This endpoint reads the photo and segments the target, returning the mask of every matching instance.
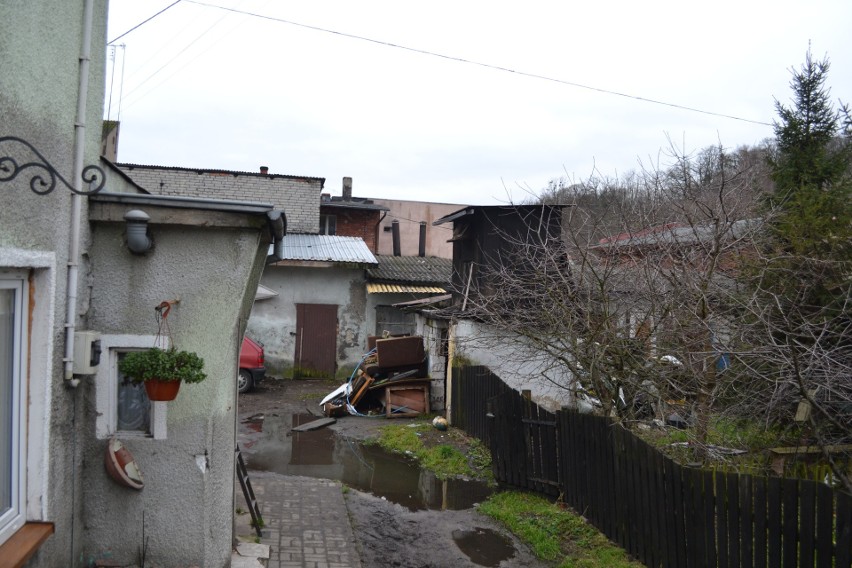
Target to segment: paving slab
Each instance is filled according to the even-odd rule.
[[[269,556],[264,564],[269,568],[362,568],[344,499],[342,484],[336,481],[251,471],[250,480],[261,509],[264,525],[260,544],[269,546]],[[242,540],[252,540],[255,535],[250,530],[244,534],[238,522],[237,535]],[[241,491],[237,485],[238,505],[243,501]]]

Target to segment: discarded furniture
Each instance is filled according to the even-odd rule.
[[[403,384],[387,384],[380,395],[380,399],[384,402],[386,418],[410,417],[429,412],[429,379],[407,381]]]

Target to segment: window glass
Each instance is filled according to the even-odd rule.
[[[15,289],[0,289],[0,406],[0,452],[0,516],[9,511],[12,505],[12,444],[13,411],[15,402],[13,398],[15,327]]]
[[[23,306],[25,290],[22,279],[0,279],[0,544],[10,537],[23,523],[25,477],[22,417],[23,396],[22,391],[23,362],[21,342],[24,335]]]
[[[116,369],[118,381],[117,390],[117,410],[116,414],[117,420],[116,431],[136,431],[150,433],[150,402],[143,384],[132,382]],[[125,356],[127,352],[118,352],[119,362]]]
[[[336,235],[336,215],[320,215],[320,234],[327,235]]]

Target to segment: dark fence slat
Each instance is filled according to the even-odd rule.
[[[814,563],[815,541],[816,531],[815,527],[816,487],[817,483],[807,480],[803,480],[800,485],[799,490],[799,555],[798,566],[801,568],[814,568]]]
[[[794,479],[782,479],[783,514],[782,529],[783,537],[783,564],[784,568],[796,568],[798,559],[797,549],[798,523],[798,480]]]
[[[831,568],[833,555],[833,528],[834,512],[833,493],[827,485],[823,484],[818,484],[817,488],[816,509],[816,529],[817,533],[816,540],[817,568]]]
[[[652,470],[654,472],[655,496],[656,521],[655,526],[657,531],[658,539],[657,545],[658,549],[658,555],[657,566],[666,566],[670,565],[668,553],[666,525],[665,522],[668,512],[665,505],[666,501],[664,459],[663,455],[659,452],[651,450],[650,455],[653,463]]]
[[[687,558],[686,538],[685,527],[687,521],[684,516],[682,475],[684,471],[683,467],[677,464],[673,464],[673,468],[675,473],[673,477],[673,484],[672,488],[674,496],[674,515],[676,520],[675,531],[677,555],[681,566],[689,566]]]
[[[656,505],[652,479],[651,466],[648,451],[648,445],[642,440],[637,438],[638,446],[638,454],[640,461],[640,469],[642,473],[640,480],[642,484],[641,492],[642,498],[642,506],[644,507],[646,518],[644,535],[647,544],[646,551],[647,565],[655,566],[658,565],[657,558],[655,527],[655,513]]]
[[[740,515],[739,494],[738,475],[733,473],[725,473],[726,485],[726,490],[728,501],[727,511],[728,513],[728,565],[734,567],[740,565],[740,544],[741,528]]]
[[[718,564],[719,568],[728,568],[728,518],[727,513],[728,503],[727,486],[724,473],[717,470],[715,474],[716,507],[717,543]]]
[[[703,534],[701,530],[700,516],[700,498],[703,481],[700,470],[689,468],[682,469],[685,516],[689,521],[685,523],[686,543],[688,554],[687,566],[698,567],[704,565],[703,542]]]
[[[836,494],[836,540],[835,551],[836,561],[835,568],[848,568],[852,567],[852,496],[839,491]]]
[[[754,529],[753,518],[754,506],[752,496],[752,476],[746,475],[737,476],[739,488],[739,502],[741,514],[740,518],[741,528],[741,533],[740,568],[753,568]]]
[[[767,494],[768,526],[767,544],[768,552],[768,563],[770,567],[775,568],[781,566],[782,550],[781,479],[772,477],[768,479]]]
[[[767,482],[765,477],[753,477],[753,499],[754,529],[754,568],[767,568],[767,487]]]
[[[703,481],[703,496],[704,506],[703,511],[698,513],[703,516],[704,521],[705,533],[704,537],[705,543],[706,566],[715,568],[717,565],[717,544],[715,518],[716,498],[715,494],[714,471],[705,469],[702,473]]]

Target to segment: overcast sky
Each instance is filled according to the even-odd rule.
[[[352,176],[355,196],[473,204],[494,204],[527,199],[557,177],[584,179],[594,172],[611,177],[645,165],[665,164],[670,141],[688,153],[718,142],[728,148],[756,144],[773,135],[774,99],[790,101],[790,68],[801,66],[810,41],[814,57],[830,56],[829,80],[834,100],[852,101],[852,0],[785,1],[719,0],[714,2],[650,1],[376,1],[205,0],[205,4],[184,0],[118,40],[114,65],[107,61],[107,118],[121,119],[119,162],[246,171],[268,166],[272,173],[326,178],[325,190],[339,196],[342,176]],[[109,41],[171,4],[175,0],[110,0]]]

